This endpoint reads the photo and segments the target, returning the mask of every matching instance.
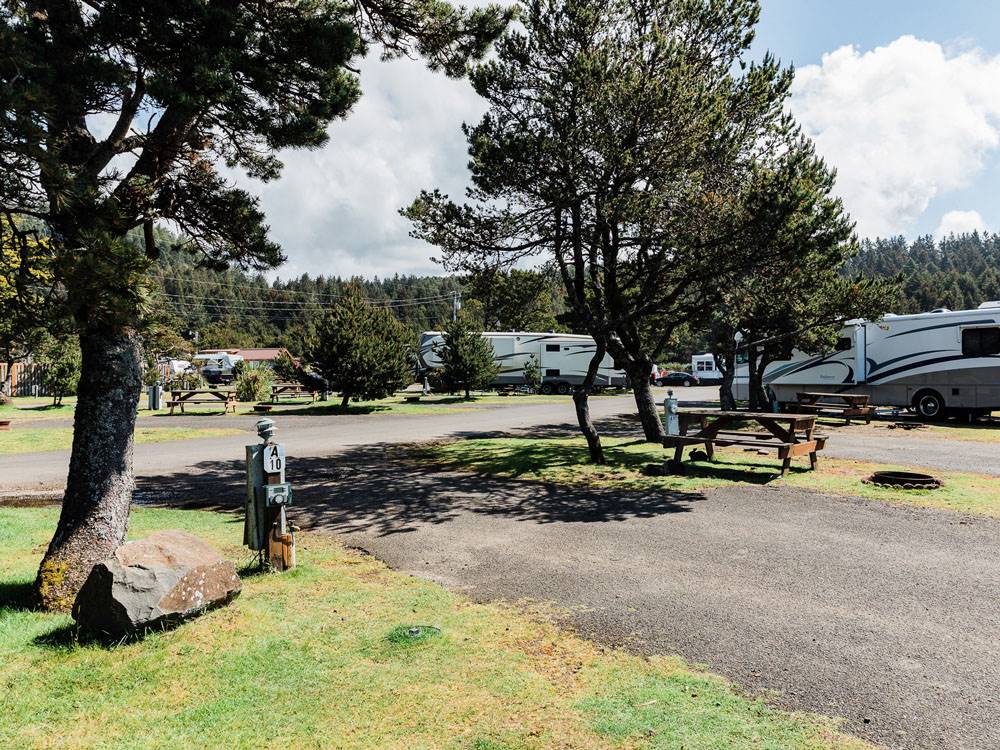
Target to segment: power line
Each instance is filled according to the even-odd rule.
[[[242,286],[251,288],[262,293],[271,293],[333,299],[340,299],[348,295],[343,293],[317,292],[305,290],[280,289],[266,285],[261,286],[243,283]],[[167,276],[158,276],[160,280],[186,284],[193,284],[216,287],[220,286],[233,288],[232,282],[239,280],[228,278],[216,281],[183,278]],[[430,296],[399,299],[380,300],[364,298],[367,303],[382,304],[396,302],[425,301],[432,301],[444,298],[450,299],[458,290],[454,290]]]
[[[304,311],[311,305],[328,310],[332,303],[326,303],[316,300],[257,300],[242,298],[231,300],[221,299],[215,296],[180,294],[162,291],[162,295],[173,301],[187,302],[197,300],[207,305],[222,305],[262,311]],[[454,299],[454,295],[444,295],[435,297],[414,299],[386,300],[363,300],[374,307],[394,308],[429,305],[438,302],[450,302]]]

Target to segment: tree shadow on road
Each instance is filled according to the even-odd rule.
[[[689,511],[705,496],[696,492],[671,492],[660,489],[638,490],[570,486],[492,477],[444,469],[418,461],[399,446],[375,445],[353,449],[333,457],[289,459],[288,478],[295,488],[295,504],[290,515],[294,523],[306,528],[322,528],[339,532],[368,532],[384,535],[412,532],[423,524],[444,524],[467,512],[537,523],[606,523]],[[245,503],[245,463],[241,460],[200,463],[193,472],[140,478],[136,502],[232,509]]]

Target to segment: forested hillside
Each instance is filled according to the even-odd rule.
[[[269,283],[264,277],[235,270],[220,272],[198,267],[192,255],[175,247],[178,239],[162,231],[161,254],[155,276],[162,291],[161,314],[171,321],[170,327],[190,341],[196,331],[198,348],[284,345],[297,353],[314,325],[351,284],[360,287],[365,298],[386,306],[414,332],[439,329],[451,318],[453,292],[460,292],[465,311],[474,315],[483,328],[537,330],[567,327],[556,321],[565,310],[557,278],[530,274],[474,279],[451,276],[398,276],[382,279],[347,279],[336,276],[306,276]],[[846,275],[902,276],[902,301],[895,313],[913,313],[944,307],[952,309],[975,308],[985,300],[1000,299],[1000,236],[975,233],[951,237],[937,243],[930,236],[908,243],[903,237],[862,241],[860,254],[845,266]],[[693,351],[705,349],[704,333],[693,327],[680,331],[667,357],[685,362]]]
[[[303,275],[295,279],[278,279],[269,283],[264,277],[236,270],[218,271],[198,266],[197,258],[184,250],[178,238],[165,231],[157,230],[160,255],[153,276],[161,293],[157,295],[158,312],[166,327],[201,348],[284,346],[297,355],[319,321],[349,287],[359,288],[364,298],[389,310],[416,335],[421,331],[441,329],[452,316],[454,293],[458,293],[463,308],[473,324],[483,329],[547,330],[562,327],[556,318],[564,309],[556,280],[548,274],[519,271],[480,277],[398,275],[382,279],[347,278]]]
[[[373,304],[388,305],[401,321],[415,331],[438,328],[451,317],[453,292],[462,289],[459,281],[453,277],[403,276],[374,280],[302,275],[299,279],[268,281],[264,278],[234,270],[219,272],[197,267],[185,253],[176,250],[162,253],[155,276],[162,290],[162,311],[176,320],[175,330],[191,340],[196,332],[199,347],[286,346],[295,353],[312,327],[335,302],[349,285],[357,286]]]
[[[862,242],[861,252],[846,265],[845,273],[890,276],[901,275],[903,300],[899,309],[893,311],[899,314],[930,311],[937,308],[966,309],[978,307],[983,301],[1000,299],[1000,235],[972,233],[952,236],[939,242],[928,236],[909,243],[902,237]]]

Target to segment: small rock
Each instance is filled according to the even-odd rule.
[[[78,594],[72,610],[73,618],[85,629],[106,637],[119,638],[139,632],[170,625],[231,601],[241,592],[241,582],[232,562],[226,560],[212,547],[197,537],[179,530],[169,530],[156,533],[141,540],[121,545],[108,559],[94,566]]]

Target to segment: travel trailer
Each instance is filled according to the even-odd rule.
[[[986,414],[1000,408],[1000,302],[986,302],[976,310],[953,311],[942,309],[927,313],[907,315],[887,315],[879,322],[860,320],[848,321],[842,330],[834,352],[813,357],[795,351],[791,360],[772,363],[765,371],[764,382],[779,403],[796,402],[796,392],[806,391],[869,394],[872,404],[913,408],[925,420],[942,418],[949,413]],[[746,399],[748,392],[747,367],[743,365],[737,369],[734,387],[736,399]]]
[[[492,385],[511,386],[524,385],[524,367],[530,354],[534,356],[541,373],[541,393],[569,394],[573,385],[582,383],[597,346],[591,336],[570,334],[526,332],[484,332],[483,336],[492,346],[500,369]],[[419,364],[424,371],[438,369],[442,366],[438,352],[445,345],[441,332],[426,332],[421,335],[419,350]],[[615,369],[611,355],[606,355],[600,366],[595,383],[599,387],[624,387],[626,383],[625,372]]]
[[[691,361],[691,372],[697,376],[701,385],[713,385],[720,384],[723,379],[723,374],[717,367],[714,355],[710,353],[692,355]]]

